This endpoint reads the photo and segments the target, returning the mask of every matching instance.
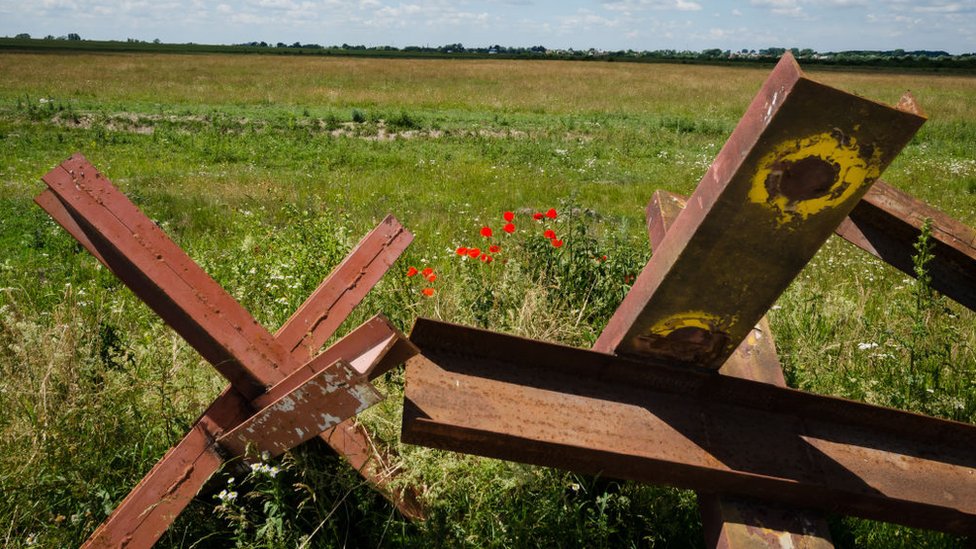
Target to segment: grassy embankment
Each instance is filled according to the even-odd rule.
[[[273,331],[354,243],[386,213],[393,213],[417,235],[413,246],[350,321],[350,327],[380,309],[406,330],[418,314],[588,347],[648,254],[642,208],[656,187],[689,194],[766,75],[764,69],[585,63],[105,54],[1,54],[0,59],[0,465],[0,539],[11,546],[78,544],[224,386],[213,370],[29,201],[43,186],[38,177],[71,153],[80,150]],[[394,373],[383,386],[391,398],[363,418],[382,441],[401,452],[407,480],[425,485],[432,518],[420,526],[402,522],[349,471],[314,448],[291,453],[282,476],[248,480],[260,488],[215,512],[213,498],[195,503],[164,538],[164,546],[227,544],[288,547],[315,530],[311,545],[509,546],[514,545],[700,545],[695,499],[691,492],[588,479],[566,473],[397,445],[400,377]],[[789,382],[795,387],[976,422],[974,314],[928,294],[904,276],[834,238],[788,290],[770,315]],[[931,119],[886,174],[885,179],[968,223],[976,225],[976,122],[970,110],[976,95],[973,77],[831,72],[812,75],[839,87],[891,104],[910,88]],[[954,546],[954,538],[849,519],[833,521],[838,544]],[[517,235],[496,239],[503,249],[493,264],[459,260],[456,246],[483,243],[477,229],[488,223],[499,231],[503,210],[516,211]],[[528,215],[554,206],[562,213],[552,226],[567,242],[560,250],[550,247]],[[403,275],[409,265],[435,268],[434,297],[420,295],[424,285]]]

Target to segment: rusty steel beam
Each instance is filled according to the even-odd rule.
[[[352,310],[383,275],[412,241],[413,235],[392,216],[388,217],[362,239],[347,258],[330,274],[274,336],[299,361],[307,360],[335,331]],[[422,519],[424,514],[415,490],[411,487],[393,489],[391,482],[395,472],[388,464],[392,459],[389,453],[376,447],[367,431],[352,418],[323,433],[319,436],[337,453],[348,461],[355,470],[394,504],[403,515],[412,519]],[[84,247],[104,265],[121,277],[127,276],[133,289],[141,287],[141,278],[131,275],[125,264],[115,266],[104,258],[66,207],[50,189],[35,197],[35,201]]]
[[[931,219],[933,258],[928,267],[932,288],[972,310],[976,310],[976,230],[956,220],[908,194],[882,182],[877,182],[850,213],[848,218],[835,230],[837,235],[911,276],[915,276],[913,258],[916,252],[913,246],[917,241],[925,219]]]
[[[648,359],[634,360],[419,318],[410,336],[422,353],[408,361],[402,438],[403,442],[617,478],[726,493],[967,535],[976,533],[976,426],[803,392]]]
[[[111,270],[110,266],[94,245],[88,238],[78,223],[53,192],[49,189],[40,193],[34,198],[34,202],[53,218],[52,219],[69,233],[72,237],[104,266]]]
[[[87,161],[80,155],[74,155],[42,177],[64,206],[95,248],[121,280],[203,356],[249,400],[286,376],[279,368],[289,372],[301,365],[254,318]]]
[[[306,377],[304,371],[298,371],[288,378],[296,377],[303,380],[298,386],[254,414],[230,431],[217,439],[217,443],[232,456],[245,456],[249,447],[258,453],[266,452],[272,457],[276,457],[361,412],[385,399],[371,383],[348,362],[340,360],[310,377]]]
[[[822,85],[805,77],[789,53],[778,64],[697,187],[690,200],[597,341],[596,350],[637,356],[647,354],[717,369],[734,350],[922,124],[925,118],[915,113],[886,106]]]
[[[770,549],[828,549],[833,547],[826,519],[813,512],[774,504],[762,503],[710,492],[698,492],[698,501],[708,547],[723,549],[761,548]],[[720,368],[718,373],[785,387],[786,383],[767,318],[763,316],[759,322]],[[656,249],[686,204],[686,198],[658,189],[646,209],[646,219],[651,248]]]
[[[722,497],[699,498],[699,505],[704,525],[706,546],[721,549],[827,549],[833,547],[827,523],[813,511],[802,512],[790,507],[723,495]]]

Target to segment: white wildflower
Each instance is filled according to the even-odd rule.
[[[225,489],[218,493],[215,497],[223,503],[230,503],[236,501],[238,495],[236,491],[229,491]]]

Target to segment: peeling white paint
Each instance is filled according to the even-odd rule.
[[[341,422],[341,419],[337,417],[327,413],[322,413],[320,417],[321,421],[317,426],[320,432],[328,429],[337,425]]]
[[[275,405],[274,409],[278,411],[287,412],[293,411],[295,408],[295,403],[290,396],[285,396]]]

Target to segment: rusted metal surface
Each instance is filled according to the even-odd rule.
[[[244,456],[250,446],[258,454],[266,451],[271,457],[275,457],[331,428],[383,400],[383,396],[369,383],[365,375],[357,371],[350,363],[340,360],[303,381],[295,388],[245,420],[232,430],[218,439],[217,443],[231,455]],[[304,377],[305,371],[300,371],[288,377]]]
[[[596,350],[632,355],[648,354],[717,369],[734,350],[922,124],[924,117],[876,103],[823,85],[806,78],[789,54],[777,65],[641,274],[597,342]]]
[[[827,523],[822,519],[817,518],[814,512],[799,512],[794,508],[726,496],[720,497],[707,494],[699,494],[699,505],[701,509],[705,532],[706,546],[721,549],[762,548],[791,549],[829,549],[833,547]]]
[[[189,434],[161,460],[86,543],[87,547],[110,547],[123,543],[130,547],[147,547],[152,545],[222,462],[214,451],[213,440],[240,425],[256,409],[314,377],[332,362],[348,358],[362,381],[356,389],[365,396],[364,380],[381,374],[415,352],[411,344],[382,317],[376,317],[323,354],[301,367],[313,349],[325,341],[413,238],[392,216],[366,237],[353,255],[362,263],[354,273],[354,264],[346,260],[323,284],[341,284],[341,288],[329,291],[319,288],[274,338],[82,157],[77,154],[44,177],[51,188],[35,200],[206,358],[212,362],[233,383],[197,422]],[[422,511],[412,494],[388,489],[384,493],[409,516],[419,516]],[[323,432],[326,442],[365,443],[369,435],[354,422],[343,429],[342,440]],[[378,466],[358,468],[380,490],[387,486],[390,476],[374,474]],[[382,463],[383,456],[374,451],[369,460]],[[302,323],[307,330],[288,329],[294,323]],[[343,420],[348,417],[344,412],[332,414]],[[360,463],[364,460],[358,453],[352,457]]]
[[[972,310],[976,310],[976,230],[963,224],[940,211],[889,185],[877,182],[835,232],[841,237],[911,276],[915,276],[912,259],[916,252],[913,246],[919,237],[924,220],[931,219],[933,258],[928,267],[933,288]]]
[[[781,506],[767,505],[721,494],[698,492],[698,501],[708,546],[726,549],[761,548],[773,549],[808,548],[826,549],[833,547],[826,520],[814,512]],[[764,316],[720,368],[722,374],[786,387],[786,383],[767,318]],[[660,190],[655,192],[645,212],[651,247],[655,250],[686,204],[684,197]]]
[[[976,426],[943,420],[789,389],[647,359],[635,360],[427,320],[419,318],[410,337],[423,353],[408,361],[402,438],[404,442],[612,477],[744,496],[962,534],[976,534]]]

